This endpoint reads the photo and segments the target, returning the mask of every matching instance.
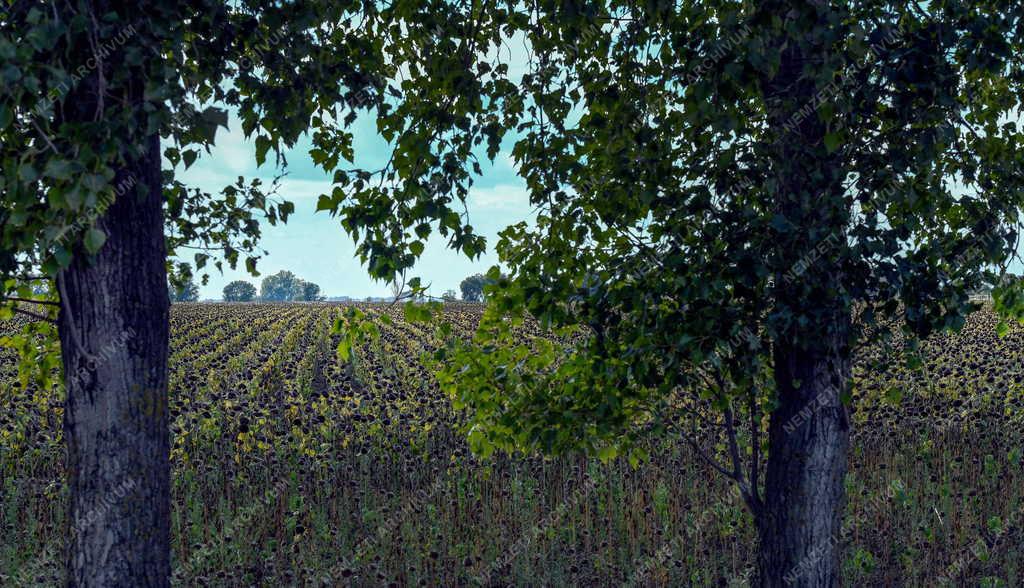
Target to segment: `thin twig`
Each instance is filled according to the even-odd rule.
[[[32,124],[40,134],[45,142],[48,144],[55,154],[60,154],[56,147],[52,142],[49,137],[40,127],[35,120],[31,120]]]
[[[699,456],[720,473],[730,478],[733,478],[733,473],[726,469],[713,459],[701,448],[697,442],[685,433],[681,433],[682,438],[697,452]]]
[[[743,473],[743,464],[739,453],[735,427],[734,414],[732,410],[727,404],[724,410],[726,430],[729,449],[733,464],[733,473],[731,477],[737,482],[746,501],[753,509],[757,508],[754,498],[749,485],[745,479]]]
[[[758,479],[760,467],[760,413],[756,397],[757,388],[752,385],[749,395],[750,429],[751,433],[752,455],[749,475],[752,493],[759,505],[761,502]]]

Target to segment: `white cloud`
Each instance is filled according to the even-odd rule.
[[[329,180],[308,180],[290,179],[286,177],[281,180],[278,192],[283,198],[291,201],[314,200],[321,194],[330,194],[334,186]]]
[[[218,165],[223,166],[238,174],[244,174],[255,167],[255,147],[253,141],[247,140],[242,132],[240,121],[236,118],[232,117],[229,124],[229,130],[219,129],[217,134],[215,147],[211,150],[211,154],[206,159],[210,162],[216,161]],[[274,156],[270,152],[268,158]]]
[[[243,173],[226,173],[220,170],[214,169],[212,165],[203,166],[197,165],[184,172],[178,174],[178,179],[190,187],[197,187],[213,194],[218,194],[221,189],[230,184],[235,184],[239,175],[243,176],[247,184],[257,177],[263,181],[263,187],[268,188],[273,180],[273,176],[261,173],[254,176]],[[315,201],[320,194],[330,194],[334,184],[327,180],[291,179],[286,175],[280,182],[278,193],[282,198],[295,202],[310,201]]]
[[[500,184],[487,188],[471,188],[468,203],[471,214],[475,210],[506,211],[520,211],[525,212],[530,210],[528,190],[524,186],[508,184]]]

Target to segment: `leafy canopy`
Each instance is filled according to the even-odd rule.
[[[3,199],[0,211],[0,274],[8,295],[31,291],[31,280],[54,277],[76,255],[94,255],[107,241],[95,222],[112,199],[143,192],[141,182],[115,176],[123,162],[138,158],[154,132],[162,137],[169,254],[195,251],[192,261],[171,267],[184,280],[217,254],[256,273],[260,218],[276,224],[295,210],[268,186],[242,178],[216,195],[188,187],[174,177],[211,147],[231,108],[256,146],[257,161],[286,165],[284,154],[303,135],[312,139],[310,155],[335,184],[316,206],[339,217],[373,276],[393,280],[414,265],[435,230],[457,251],[476,257],[486,244],[469,223],[466,199],[481,158],[494,158],[509,137],[538,221],[509,227],[496,246],[509,277],[492,270],[488,313],[475,343],[449,351],[455,367],[441,378],[459,403],[474,409],[470,423],[477,447],[603,448],[657,423],[696,372],[718,374],[713,401],[723,409],[770,371],[769,341],[808,343],[840,313],[858,307],[865,325],[879,313],[901,313],[913,335],[962,324],[970,291],[999,279],[993,268],[1013,251],[1023,190],[1017,116],[1021,98],[1022,17],[1012,2],[781,2],[711,1],[668,3],[581,2],[491,3],[400,0],[390,3],[314,0],[302,3],[195,1],[51,8],[18,1],[0,16],[0,153]],[[382,169],[356,167],[351,126],[362,113],[373,118],[394,152]],[[133,84],[143,84],[145,99],[135,103],[110,99],[95,113],[74,112],[76,94],[102,87],[108,96],[123,96]],[[559,345],[517,338],[517,323],[527,311],[566,337]],[[1024,315],[1024,297],[1017,282],[995,289],[997,307],[1013,317]],[[512,42],[530,48],[528,72],[520,79],[508,61]],[[782,65],[804,55],[797,70]]]
[[[478,255],[484,243],[459,213],[471,179],[465,163],[484,140],[490,153],[497,152],[499,124],[478,97],[503,92],[473,56],[492,48],[509,13],[460,2],[398,0],[385,6],[373,2],[320,0],[281,3],[264,0],[119,3],[96,2],[51,6],[18,1],[0,12],[0,78],[0,192],[0,275],[7,297],[15,297],[32,279],[53,279],[78,255],[96,255],[108,241],[106,231],[96,223],[115,199],[140,196],[147,190],[142,179],[117,175],[127,162],[140,159],[154,134],[161,138],[167,245],[173,279],[179,287],[198,270],[243,262],[255,276],[261,220],[274,224],[287,219],[295,205],[276,197],[276,186],[242,178],[215,193],[189,186],[175,177],[215,145],[218,129],[227,127],[229,109],[238,115],[245,136],[255,142],[257,162],[286,167],[285,153],[303,136],[312,139],[311,158],[333,179],[334,189],[319,198],[318,209],[330,210],[360,242],[359,252],[376,277],[392,277],[421,254],[426,239],[435,229],[467,255]],[[382,170],[356,168],[351,127],[361,113],[376,119],[380,131],[397,152]],[[104,95],[96,112],[82,112],[80,97]],[[28,345],[27,334],[11,346]]]
[[[198,287],[193,281],[189,280],[182,285],[178,285],[173,283],[168,283],[168,293],[169,299],[173,302],[195,302],[199,300],[199,291]]]
[[[248,302],[254,300],[257,294],[257,290],[251,283],[241,280],[237,280],[231,282],[224,287],[223,292],[223,297],[226,302]]]
[[[1010,2],[779,2],[587,3],[565,11],[560,3],[540,2],[521,23],[527,44],[536,52],[516,100],[488,95],[481,101],[522,133],[512,151],[538,213],[536,224],[519,223],[502,232],[497,249],[510,277],[491,269],[487,312],[474,342],[447,350],[440,378],[459,406],[471,409],[468,429],[476,450],[523,448],[550,451],[580,447],[611,457],[639,435],[671,427],[676,413],[701,407],[731,416],[744,409],[753,421],[774,408],[771,348],[783,344],[811,352],[828,333],[854,345],[891,336],[893,323],[913,340],[937,329],[958,329],[972,308],[967,294],[985,283],[996,286],[996,306],[1012,319],[1024,316],[1021,283],[999,281],[1015,251],[1024,194],[1024,167],[1018,118],[1024,91],[1024,22]],[[522,337],[522,318],[527,312],[565,337],[560,345]]]
[[[483,274],[475,274],[464,279],[460,284],[460,288],[463,300],[473,302],[480,302],[483,298],[483,288],[485,281]]]
[[[300,285],[299,300],[306,301],[317,301],[323,298],[320,294],[320,288],[318,284],[302,281]]]

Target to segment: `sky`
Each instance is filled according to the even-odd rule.
[[[256,264],[261,276],[254,278],[246,272],[241,262],[235,271],[226,266],[223,275],[209,264],[209,282],[205,285],[199,283],[200,299],[220,299],[225,285],[234,280],[246,280],[258,287],[262,278],[284,269],[320,286],[322,295],[358,298],[389,295],[390,289],[384,282],[372,280],[355,254],[355,244],[341,226],[340,219],[325,211],[315,212],[318,195],[331,192],[333,186],[328,175],[314,165],[308,154],[312,142],[305,138],[286,154],[288,175],[280,181],[279,195],[295,204],[295,211],[286,224],[274,226],[262,222],[260,248],[269,252]],[[410,276],[420,276],[424,284],[430,284],[430,295],[439,296],[449,289],[459,292],[459,283],[470,274],[483,273],[498,261],[494,246],[502,229],[532,216],[525,184],[518,176],[510,152],[513,139],[508,139],[492,164],[482,165],[483,171],[471,189],[467,205],[474,231],[487,237],[488,251],[474,261],[449,249],[442,237],[432,237]],[[272,152],[263,166],[257,167],[253,142],[245,139],[239,120],[231,115],[228,129],[219,128],[215,148],[203,155],[186,171],[179,165],[175,176],[187,185],[215,194],[241,176],[247,180],[258,177],[269,183],[277,173]],[[373,169],[382,167],[390,155],[390,148],[378,134],[373,118],[362,118],[353,124],[356,165]]]
[[[262,236],[259,248],[268,252],[258,262],[259,277],[249,276],[241,262],[237,271],[226,268],[222,274],[208,263],[209,282],[199,285],[201,299],[221,299],[224,285],[238,279],[249,281],[259,288],[262,278],[282,270],[291,271],[301,279],[319,284],[322,295],[329,297],[345,296],[357,298],[390,296],[390,288],[386,283],[372,280],[355,254],[355,244],[336,218],[325,211],[315,212],[318,195],[331,192],[333,186],[328,175],[314,165],[308,153],[312,142],[305,138],[285,154],[288,162],[287,175],[280,183],[279,195],[295,204],[295,211],[286,224],[274,226],[261,222]],[[500,231],[509,225],[534,218],[524,181],[519,177],[510,152],[516,137],[510,132],[492,164],[481,156],[482,175],[476,177],[467,202],[470,223],[476,233],[487,237],[487,252],[474,260],[447,248],[443,238],[433,235],[409,276],[419,276],[431,295],[440,297],[448,289],[459,291],[459,284],[466,276],[484,272],[498,261],[494,248]],[[218,129],[215,145],[210,154],[204,154],[186,171],[180,164],[175,175],[187,185],[215,194],[241,176],[248,181],[257,176],[269,184],[278,171],[272,152],[263,166],[257,167],[253,142],[245,139],[239,119],[231,114],[228,129]],[[390,157],[391,148],[379,134],[373,116],[361,116],[353,125],[355,168],[380,169]],[[513,39],[503,60],[510,66],[510,79],[519,79],[528,69],[529,52],[523,39]]]
[[[224,286],[234,280],[247,280],[258,288],[263,278],[282,270],[291,271],[301,279],[318,284],[325,297],[348,296],[354,298],[390,296],[390,288],[385,282],[372,280],[355,253],[355,243],[341,226],[340,220],[326,211],[315,212],[318,196],[332,191],[331,177],[315,166],[308,152],[313,143],[305,137],[286,153],[288,175],[280,181],[279,195],[295,204],[295,211],[284,225],[271,226],[265,222],[261,223],[260,249],[268,251],[257,263],[258,277],[248,275],[241,260],[237,270],[231,270],[225,263],[223,275],[209,263],[204,269],[210,276],[205,286],[197,280],[201,299],[222,299]],[[482,176],[476,176],[466,204],[474,232],[487,238],[487,250],[484,255],[472,260],[447,248],[445,239],[435,234],[427,241],[425,250],[407,277],[419,276],[431,295],[439,297],[449,288],[459,293],[459,282],[471,275],[484,272],[499,261],[493,247],[498,243],[498,233],[508,226],[534,217],[524,182],[517,174],[511,151],[517,136],[509,132],[492,164],[481,155]],[[231,112],[228,130],[220,128],[210,154],[203,154],[187,171],[179,164],[174,175],[191,188],[199,188],[213,195],[242,176],[247,182],[259,176],[268,185],[277,173],[272,151],[263,166],[256,166],[254,142],[245,138],[239,119]],[[383,167],[391,155],[391,148],[378,132],[374,116],[362,115],[351,127],[355,157],[353,167],[376,169]],[[529,70],[530,50],[522,35],[517,33],[502,47],[501,60],[509,66],[509,80],[518,81]]]

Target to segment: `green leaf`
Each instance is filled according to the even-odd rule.
[[[107,240],[107,235],[102,230],[95,228],[91,228],[86,231],[83,241],[83,243],[87,251],[91,254],[97,253]]]
[[[352,342],[349,337],[342,337],[337,348],[338,355],[340,359],[345,362],[349,361],[351,354]]]
[[[835,152],[839,147],[842,139],[839,133],[827,133],[824,138],[824,143],[829,153]]]
[[[603,463],[607,463],[614,459],[618,456],[619,452],[618,448],[613,445],[605,445],[598,450],[598,457]]]
[[[893,405],[897,405],[901,403],[903,396],[903,390],[898,386],[891,386],[886,390],[884,398],[886,402]]]
[[[410,301],[404,304],[404,313],[405,317],[408,322],[426,322],[430,321],[434,313],[443,308],[443,305],[432,303],[420,304]]]
[[[66,247],[59,246],[54,249],[53,256],[57,263],[59,268],[63,269],[69,267],[72,260],[72,254]]]
[[[211,106],[203,110],[201,114],[202,119],[212,125],[228,129],[228,115],[227,110]]]
[[[44,175],[57,180],[68,180],[72,178],[73,167],[71,162],[66,160],[53,158],[48,161],[44,169]]]
[[[255,154],[257,163],[260,167],[265,162],[267,153],[273,144],[270,139],[263,135],[258,135],[255,140],[255,147],[256,149]]]
[[[38,173],[35,167],[30,162],[26,162],[19,165],[18,172],[19,179],[23,182],[30,183],[35,181],[38,177]]]
[[[187,150],[182,153],[182,157],[186,170],[194,163],[198,156],[198,153],[194,150]]]

